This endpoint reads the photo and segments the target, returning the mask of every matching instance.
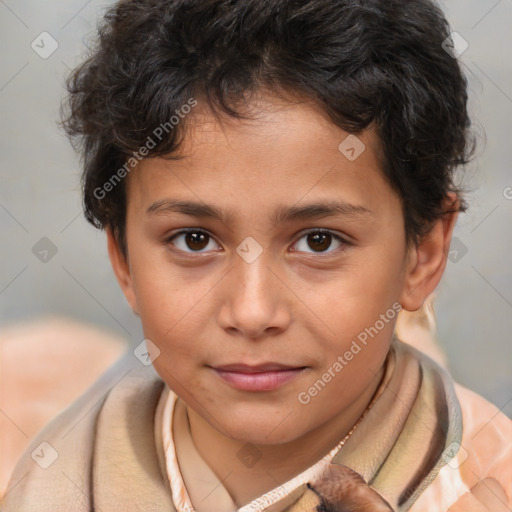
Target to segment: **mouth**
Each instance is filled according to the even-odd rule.
[[[279,388],[301,374],[308,367],[302,366],[292,366],[275,363],[266,363],[258,365],[233,364],[214,367],[210,367],[224,381],[236,389],[247,391],[270,391]]]

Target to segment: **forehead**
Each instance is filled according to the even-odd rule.
[[[284,203],[293,204],[307,199],[328,201],[340,195],[347,203],[363,205],[369,209],[375,209],[380,203],[394,197],[382,171],[382,155],[380,141],[374,130],[370,128],[356,137],[337,127],[313,101],[289,101],[267,96],[251,103],[247,109],[250,119],[238,119],[222,115],[218,117],[199,104],[185,120],[186,126],[183,141],[177,153],[180,159],[148,158],[139,163],[129,179],[129,206],[145,210],[157,201],[165,199],[167,195],[201,201],[236,205],[233,211],[242,206],[256,208]]]
[[[176,154],[182,156],[190,156],[201,148],[211,150],[216,148],[220,144],[227,147],[243,156],[242,151],[249,155],[251,151],[258,154],[258,158],[270,157],[278,161],[281,154],[283,158],[292,156],[289,150],[300,151],[300,157],[307,155],[314,159],[316,151],[323,149],[338,150],[339,145],[348,134],[334,123],[317,102],[305,96],[291,93],[288,97],[274,96],[269,93],[260,93],[239,110],[249,118],[239,119],[225,114],[213,113],[201,102],[185,120],[186,129],[183,142]],[[371,152],[365,156],[374,156],[380,160],[383,156],[380,139],[373,128],[370,128],[357,136]]]

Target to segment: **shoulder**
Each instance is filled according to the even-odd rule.
[[[9,418],[4,417],[0,424],[0,437],[3,441],[0,469],[0,496],[4,494],[9,477],[17,461],[33,437],[59,413],[71,404],[107,370],[127,350],[127,341],[118,334],[97,326],[60,316],[44,316],[37,319],[0,326],[1,380],[3,387],[0,397],[0,408]]]
[[[51,510],[55,502],[49,499],[47,508],[42,508],[37,496],[54,496],[54,500],[67,500],[76,505],[75,510],[82,510],[80,503],[85,499],[79,489],[88,486],[99,433],[111,429],[118,432],[132,428],[130,416],[118,413],[128,408],[137,412],[137,421],[144,421],[152,426],[154,407],[164,384],[151,365],[146,366],[137,359],[131,351],[127,352],[113,365],[89,388],[76,400],[43,428],[34,438],[18,461],[12,474],[2,504],[6,510],[42,511]],[[83,503],[84,511],[88,504]],[[70,485],[71,480],[77,485]]]
[[[460,473],[471,489],[476,489],[478,484],[489,481],[489,490],[496,485],[490,482],[492,480],[501,486],[506,497],[506,503],[512,506],[512,421],[497,407],[476,393],[456,383],[455,389],[461,404],[463,419],[463,436],[461,445],[462,457],[460,461]]]
[[[490,511],[494,512],[509,511],[512,504],[512,421],[497,407],[481,396],[459,384],[454,383],[455,391],[460,404],[463,424],[463,433],[461,442],[451,448],[456,455],[441,470],[436,478],[411,510],[411,512],[425,512],[434,509],[451,512],[481,512]]]

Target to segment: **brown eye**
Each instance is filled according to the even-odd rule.
[[[310,248],[314,253],[322,253],[324,252],[331,253],[335,252],[337,248],[342,248],[346,245],[350,245],[344,239],[337,235],[328,231],[318,230],[314,231],[311,231],[307,233],[300,238],[296,245],[300,246],[296,251],[311,252],[306,249]],[[334,240],[338,245],[332,251],[327,251],[332,245]],[[301,244],[302,240],[306,241]]]
[[[332,235],[323,233],[315,233],[307,235],[308,246],[312,248],[315,251],[323,251],[329,248],[331,244]]]
[[[187,230],[177,233],[166,240],[165,243],[171,243],[179,249],[185,252],[205,252],[202,250],[208,247],[213,239],[209,234],[204,231],[195,229],[196,230]]]

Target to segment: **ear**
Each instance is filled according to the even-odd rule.
[[[408,252],[405,280],[400,301],[403,308],[409,311],[416,311],[421,307],[426,299],[437,286],[445,270],[453,231],[457,219],[460,202],[456,194],[448,193],[443,206],[445,213],[433,223],[431,230],[416,244],[412,244]]]
[[[115,237],[110,229],[106,228],[108,251],[110,261],[114,272],[125,297],[134,313],[137,315],[139,314],[137,305],[136,296],[134,291],[129,263],[128,259],[123,254],[120,249]]]

